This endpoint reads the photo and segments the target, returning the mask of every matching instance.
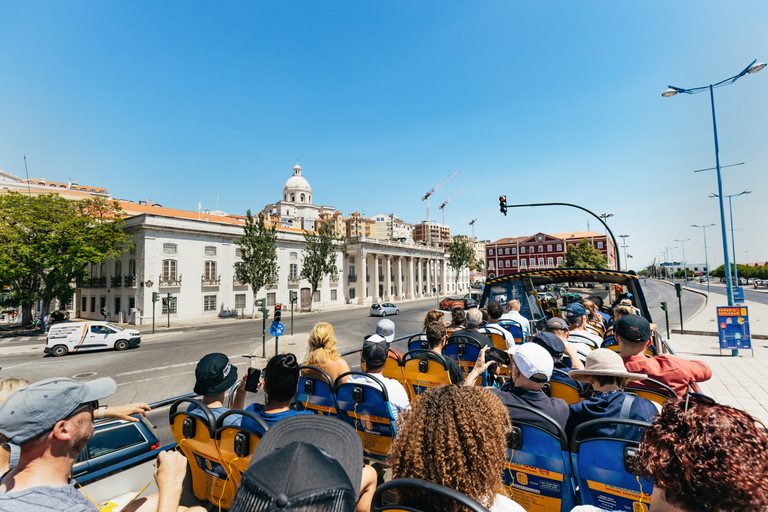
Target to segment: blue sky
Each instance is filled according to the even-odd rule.
[[[715,166],[709,94],[661,98],[667,84],[694,88],[735,75],[754,59],[768,62],[768,33],[755,22],[768,16],[766,2],[575,2],[571,1],[435,2],[200,2],[5,1],[0,3],[0,169],[24,177],[23,154],[27,155],[30,177],[104,186],[118,199],[151,199],[165,206],[191,210],[216,207],[237,215],[278,200],[297,158],[313,188],[314,203],[334,206],[344,213],[394,213],[413,224],[427,218],[422,195],[458,168],[462,172],[432,196],[432,219],[442,219],[438,206],[462,187],[468,188],[445,208],[451,232],[471,234],[469,220],[494,210],[474,225],[480,239],[591,229],[601,231],[597,221],[577,210],[559,207],[510,209],[507,218],[498,213],[498,194],[506,194],[509,203],[572,202],[598,213],[614,213],[609,222],[615,234],[629,234],[630,268],[643,268],[677,239],[691,238],[685,245],[687,261],[704,261],[702,231],[689,225],[716,223],[707,237],[711,265],[723,263],[717,200],[707,196],[718,189],[714,172],[693,174],[693,170]],[[765,221],[768,70],[715,91],[722,165],[746,161],[745,165],[723,170],[724,194],[755,191],[734,200],[737,260],[768,261]]]

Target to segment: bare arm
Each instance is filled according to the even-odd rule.
[[[584,366],[578,356],[578,352],[574,346],[565,342],[565,354],[570,358],[571,362],[572,369],[577,370],[583,370]]]
[[[159,453],[156,463],[156,469],[154,473],[155,478],[159,492],[159,496],[157,512],[176,512],[179,506],[182,490],[182,486],[186,473],[187,459],[181,453],[174,451],[168,451]]]
[[[132,422],[139,422],[138,418],[132,416],[136,414],[140,414],[146,418],[146,412],[151,410],[148,404],[144,403],[132,403],[134,404],[129,404],[117,406],[107,406],[103,411],[103,417],[108,418],[114,418]],[[96,415],[96,411],[94,411],[94,415]]]
[[[246,390],[245,388],[247,380],[248,374],[246,370],[246,373],[241,380],[240,384],[238,386],[235,391],[235,395],[231,405],[229,409],[236,410],[243,410],[245,401],[246,394]]]
[[[478,358],[472,370],[469,375],[465,378],[464,385],[467,386],[474,386],[475,381],[482,376],[483,372],[495,362],[493,361],[486,361],[485,356],[489,350],[489,346],[484,346],[481,350],[479,354]]]

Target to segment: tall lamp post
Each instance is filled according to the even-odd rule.
[[[603,213],[598,215],[604,225],[606,229],[606,252],[607,260],[611,259],[608,249],[608,241],[607,243],[608,232],[607,219],[615,215],[612,213]],[[620,264],[617,264],[618,270],[621,270]],[[618,251],[619,247],[615,247],[615,250]],[[615,238],[614,243],[615,245]]]
[[[731,84],[746,74],[752,74],[758,72],[763,69],[766,65],[765,63],[759,63],[755,60],[742,71],[738,74],[716,83],[701,87],[686,89],[670,86],[667,90],[662,93],[662,97],[671,97],[679,93],[694,94],[708,90],[710,94],[713,123],[716,165],[721,223],[726,277],[728,305],[734,306],[733,293],[733,285],[731,281],[730,264],[728,257],[727,244],[727,236],[725,227],[724,208],[722,197],[722,185],[719,156],[719,146],[717,132],[713,89]],[[737,357],[738,351],[733,349],[733,355]]]
[[[684,250],[684,244],[685,242],[690,240],[691,239],[687,239],[681,240],[675,239],[674,241],[681,243],[682,247],[683,259],[683,267],[685,280],[686,288],[688,284],[687,275],[687,265]]]
[[[707,280],[707,290],[710,294],[710,270],[708,264],[708,258],[706,238],[706,228],[714,226],[716,224],[711,224],[702,226],[698,225],[691,225],[691,227],[699,228],[703,229],[704,240],[705,256],[705,261]]]
[[[734,232],[733,224],[732,205],[732,198],[751,193],[751,190],[747,189],[738,194],[723,196],[728,198],[729,203],[730,223],[730,227],[732,238],[733,263],[734,269],[734,279],[737,286],[739,285],[738,276],[738,272],[736,258],[736,254]],[[719,195],[713,193],[708,197],[720,197]],[[730,264],[726,263],[726,270],[729,270],[729,265]],[[726,255],[727,257],[727,251],[725,251]]]
[[[626,250],[627,245],[626,244],[626,239],[631,235],[618,235],[620,239],[621,237],[622,239],[622,247],[624,250],[624,261],[626,268],[627,272],[629,270],[628,267],[628,262]]]

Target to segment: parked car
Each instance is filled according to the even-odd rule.
[[[135,423],[122,420],[107,420],[94,423],[94,436],[81,451],[72,470],[72,477],[78,478],[120,463],[140,455],[160,448],[160,442],[154,431],[154,427],[146,418],[136,415],[140,421]]]
[[[139,331],[132,329],[125,329],[115,324],[103,321],[87,321],[85,322],[73,322],[58,324],[51,326],[48,332],[44,353],[58,357],[73,352],[107,349],[123,350],[140,345],[141,339]]]
[[[390,315],[395,315],[399,314],[399,308],[395,304],[389,303],[381,302],[383,303],[373,303],[370,310],[370,316],[380,316],[384,317]]]
[[[461,298],[447,298],[441,301],[439,305],[440,309],[445,310],[451,310],[458,307],[466,310],[468,309],[477,307],[477,301],[470,297],[463,297]]]

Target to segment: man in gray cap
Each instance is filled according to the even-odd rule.
[[[21,448],[19,464],[3,476],[0,482],[0,512],[65,511],[69,512],[96,511],[96,507],[86,496],[75,489],[69,479],[74,463],[82,449],[94,435],[93,413],[98,407],[98,401],[113,395],[117,385],[111,378],[103,378],[85,383],[65,378],[52,378],[35,383],[9,396],[0,407],[0,434]],[[177,452],[163,452],[158,456],[155,476],[160,493],[158,498],[151,501],[158,511],[177,510],[181,494],[182,483],[186,472],[186,458]]]

